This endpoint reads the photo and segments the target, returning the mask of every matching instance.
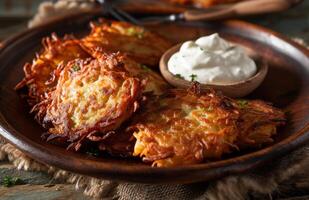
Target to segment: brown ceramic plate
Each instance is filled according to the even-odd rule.
[[[56,21],[34,29],[29,30],[5,42],[4,46],[0,50],[0,115],[1,135],[28,155],[41,162],[55,166],[59,168],[91,176],[116,180],[153,183],[185,183],[209,180],[231,174],[241,173],[280,156],[306,143],[309,139],[309,61],[308,57],[309,53],[307,49],[280,35],[271,31],[254,25],[239,21],[229,21],[221,23],[203,23],[187,24],[183,22],[179,23],[160,25],[156,27],[149,27],[170,38],[175,44],[185,40],[197,38],[202,35],[218,32],[224,37],[234,42],[242,44],[259,52],[269,63],[269,72],[265,80],[259,88],[247,98],[261,99],[272,102],[277,106],[288,112],[288,122],[286,126],[279,130],[279,134],[272,145],[259,150],[234,154],[219,161],[173,168],[153,168],[137,160],[107,157],[103,158],[96,158],[83,154],[69,152],[61,147],[45,143],[40,136],[44,132],[29,113],[29,109],[13,89],[17,82],[21,80],[23,76],[22,66],[27,61],[31,61],[35,54],[40,48],[40,42],[43,37],[55,32],[61,35],[65,33],[84,34],[88,32],[88,22],[98,17],[97,13],[83,13]]]

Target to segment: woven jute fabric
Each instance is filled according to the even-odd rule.
[[[285,197],[289,197],[303,193],[309,190],[309,146],[303,147],[283,157],[247,173],[226,177],[219,180],[213,181],[182,185],[180,184],[167,184],[163,185],[155,184],[147,184],[119,183],[111,181],[98,179],[72,173],[39,163],[24,154],[10,144],[3,141],[0,144],[0,160],[8,159],[19,170],[43,171],[50,174],[54,178],[68,183],[75,184],[76,190],[84,190],[84,194],[96,198],[108,198],[124,200],[135,200],[148,199],[152,200],[165,199],[178,199],[185,200],[190,199],[229,200],[262,199],[267,199],[278,196]]]
[[[146,184],[120,183],[83,176],[42,164],[30,158],[13,146],[0,138],[0,160],[8,159],[16,168],[20,170],[43,171],[48,173],[56,179],[69,183],[74,184],[77,190],[83,190],[85,195],[96,198],[100,198],[127,200],[134,200],[147,199],[151,200],[166,199],[177,199],[184,200],[188,199],[229,200],[262,199],[270,199],[278,197],[283,198],[308,199],[305,197],[295,197],[306,193],[309,189],[309,146],[302,147],[289,154],[252,171],[237,175],[230,176],[214,181],[182,185],[178,184],[168,184],[164,185],[154,184]],[[47,21],[57,13],[58,16],[64,14],[92,8],[92,1],[74,2],[74,0],[61,0],[55,3],[47,2],[40,5],[38,13],[29,23],[29,28],[38,25]]]

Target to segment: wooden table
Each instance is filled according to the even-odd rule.
[[[9,187],[0,186],[0,200],[34,200],[38,199],[51,200],[72,199],[76,200],[83,199],[90,199],[83,196],[81,192],[76,192],[73,185],[69,185],[52,179],[51,177],[44,173],[34,172],[17,171],[12,165],[7,162],[0,162],[0,182],[2,182],[5,177],[18,177],[23,180],[23,184],[15,186]],[[290,37],[296,38],[302,38],[309,45],[309,1],[304,1],[303,4],[284,13],[267,15],[248,19],[247,21],[265,26]],[[0,19],[0,40],[5,38],[18,31],[26,28],[26,19]],[[303,195],[307,195],[309,199],[309,190],[308,193]],[[297,199],[292,197],[288,200]],[[301,199],[307,199],[305,197]]]

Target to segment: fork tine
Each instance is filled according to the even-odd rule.
[[[135,18],[126,12],[122,10],[117,8],[118,7],[113,6],[113,2],[110,0],[95,0],[95,2],[99,3],[102,7],[102,8],[105,13],[109,13],[111,15],[116,19],[120,21],[126,21],[132,23],[136,25],[141,25],[141,23]]]
[[[118,8],[114,7],[111,8],[118,13],[118,14],[127,19],[127,21],[136,25],[141,25],[141,22],[134,17],[128,13]]]
[[[106,0],[95,0],[96,4],[97,3],[101,6],[103,13],[108,14],[109,14],[117,20],[122,21],[126,21],[125,18],[124,18],[116,12],[113,9],[111,5],[111,2],[109,2]]]
[[[123,17],[123,16],[119,14],[111,7],[109,10],[109,13],[116,19],[120,21],[127,21],[127,19]]]

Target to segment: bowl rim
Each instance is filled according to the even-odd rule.
[[[242,85],[247,84],[250,82],[252,82],[261,76],[265,77],[267,74],[269,66],[268,65],[267,61],[261,57],[257,54],[256,53],[256,57],[252,58],[252,59],[255,63],[257,67],[257,72],[252,76],[246,79],[239,81],[231,83],[221,84],[209,84],[201,83],[199,84],[203,87],[222,87],[220,88],[227,87],[238,86]],[[172,78],[176,83],[176,81],[180,83],[182,85],[186,85],[188,86],[192,84],[192,81],[190,81],[183,79],[177,78],[173,73],[168,70],[168,62],[171,57],[176,51],[180,49],[181,46],[184,42],[177,44],[172,47],[165,52],[161,57],[160,62],[160,71],[162,75],[165,79],[167,81],[171,84],[173,85],[170,81]],[[235,44],[238,45],[240,44]]]

